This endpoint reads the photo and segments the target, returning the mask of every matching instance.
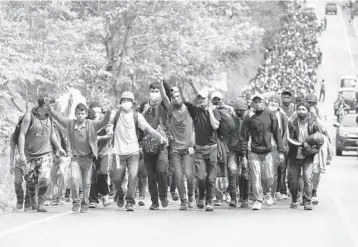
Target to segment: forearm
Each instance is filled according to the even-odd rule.
[[[15,156],[15,148],[13,147],[11,147],[10,154],[9,162],[10,166],[14,166]]]
[[[18,146],[18,150],[20,155],[23,156],[24,156],[25,153],[24,152],[25,136],[24,134],[20,133],[19,135]]]
[[[53,134],[52,134],[50,139],[53,145],[55,146],[56,150],[61,150],[62,148],[62,147],[59,141],[55,135]]]
[[[50,107],[49,111],[52,117],[56,120],[57,120],[58,123],[64,127],[67,128],[67,126],[69,119],[65,117],[60,113],[51,108]]]
[[[210,123],[213,129],[216,130],[220,127],[219,126],[220,122],[215,118],[213,111],[210,107],[209,110],[209,115]]]
[[[162,99],[164,104],[167,109],[170,107],[170,101],[165,91],[164,84],[165,83],[161,83],[160,87],[159,87]]]
[[[159,139],[163,138],[162,137],[159,132],[152,128],[152,127],[148,127],[143,131],[146,133],[148,133],[155,137]]]

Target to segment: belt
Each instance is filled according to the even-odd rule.
[[[204,150],[208,150],[212,149],[217,148],[217,144],[212,144],[214,145],[208,145],[204,146],[196,145],[195,148],[197,150],[202,150],[200,151]]]
[[[92,158],[92,156],[93,158],[92,153],[85,155],[80,156],[82,155],[73,155],[73,157],[78,158]]]

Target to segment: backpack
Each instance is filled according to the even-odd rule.
[[[236,127],[234,118],[233,117],[229,109],[219,108],[218,108],[221,118],[220,125],[218,130],[218,134],[222,136],[225,140],[228,140],[233,132],[234,132]]]
[[[18,122],[12,135],[12,139],[16,147],[18,145],[19,133],[20,135],[21,129],[21,125],[23,120],[27,113],[25,113]],[[30,114],[31,118],[29,128],[31,127],[33,123],[33,119],[34,117],[32,112],[30,112]]]
[[[138,140],[139,143],[142,138],[143,134],[143,132],[139,129],[138,124],[138,112],[135,110],[133,110],[133,116],[136,129],[136,133]],[[116,113],[115,118],[114,116],[113,129],[113,133],[115,132],[118,120],[119,120],[120,115],[122,111],[121,107]],[[114,143],[114,134],[112,140],[112,146]]]

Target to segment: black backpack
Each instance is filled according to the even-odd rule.
[[[23,120],[27,113],[25,113],[18,122],[12,135],[12,140],[14,143],[16,147],[18,144],[19,135],[21,130],[21,125],[23,121]],[[33,119],[34,117],[32,112],[30,112],[31,119],[30,122],[29,128],[31,127],[33,123]]]

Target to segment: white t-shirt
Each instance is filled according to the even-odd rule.
[[[122,155],[129,155],[137,152],[140,150],[138,142],[138,136],[137,138],[136,128],[134,120],[133,111],[127,112],[122,111],[119,117],[114,134],[114,141],[113,154]],[[142,114],[138,113],[138,127],[143,131],[150,126],[145,119]]]

